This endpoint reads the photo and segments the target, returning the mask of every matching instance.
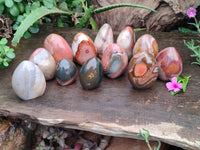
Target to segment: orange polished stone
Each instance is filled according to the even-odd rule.
[[[44,48],[50,52],[50,53],[54,58],[56,62],[58,62],[63,59],[65,58],[67,59],[71,59],[69,60],[73,61],[73,55],[72,50],[66,40],[61,36],[57,34],[53,34],[55,33],[48,35],[45,40],[44,43]]]
[[[78,64],[82,65],[88,60],[93,57],[96,57],[97,55],[97,53],[94,45],[93,42],[84,40],[78,45],[78,49],[75,55],[75,59]]]

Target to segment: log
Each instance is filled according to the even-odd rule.
[[[200,97],[199,93],[200,79],[200,69],[198,65],[191,65],[191,62],[195,60],[189,56],[193,53],[183,44],[183,40],[200,39],[198,35],[194,34],[165,33],[163,32],[151,32],[157,41],[160,50],[173,45],[179,52],[183,61],[183,68],[182,77],[190,75],[192,76],[189,82],[186,92],[173,96],[168,92],[164,82],[157,80],[151,88],[146,90],[134,90],[128,80],[127,72],[117,79],[113,80],[104,77],[99,88],[89,91],[83,90],[80,83],[79,78],[71,85],[62,87],[57,84],[55,79],[47,82],[47,88],[44,95],[38,98],[28,101],[23,101],[17,97],[12,88],[11,83],[12,74],[18,64],[23,60],[28,59],[31,53],[38,47],[42,47],[45,37],[52,32],[62,35],[71,45],[74,35],[78,32],[84,32],[93,39],[98,32],[86,29],[64,28],[58,28],[44,27],[39,34],[33,36],[27,40],[23,39],[15,49],[16,57],[11,63],[9,67],[0,70],[0,116],[8,116],[21,119],[27,119],[43,125],[56,126],[66,128],[78,129],[110,136],[125,137],[137,139],[142,139],[137,134],[144,128],[150,131],[150,140],[154,140],[158,139],[162,142],[189,150],[200,150]],[[136,40],[139,36],[148,32],[136,32]],[[119,32],[115,32],[115,40],[118,33]]]
[[[95,20],[99,28],[100,27],[105,23],[107,23],[112,26],[113,30],[118,30],[118,31],[122,30],[125,26],[130,26],[134,28],[147,28],[148,31],[164,31],[171,28],[176,24],[182,21],[186,18],[186,13],[187,9],[191,7],[196,8],[200,5],[200,1],[196,0],[185,1],[181,0],[134,0],[134,2],[131,0],[114,0],[116,1],[110,0],[94,0],[92,4],[98,8],[114,4],[125,3],[131,3],[143,5],[149,7],[158,11],[158,13],[155,13],[150,11],[146,9],[130,7],[123,7],[117,8],[107,11],[100,13],[94,15]]]

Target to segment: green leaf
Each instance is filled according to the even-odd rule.
[[[39,31],[39,26],[38,25],[34,25],[30,27],[29,30],[31,33],[38,33]]]
[[[39,1],[37,1],[33,3],[32,4],[30,7],[31,12],[32,11],[40,7],[41,6]]]
[[[177,92],[170,91],[170,92],[172,96],[176,95],[176,94],[181,92],[183,90],[181,90]]]
[[[189,29],[190,28],[179,27],[179,32],[182,33],[197,33],[199,32]]]
[[[43,7],[40,7],[30,13],[22,22],[15,33],[13,38],[12,43],[13,46],[17,46],[17,45],[20,40],[22,36],[29,27],[35,22],[39,19],[46,15],[51,14],[62,14],[71,15],[73,14],[65,11],[63,11],[55,7],[51,8],[53,9],[48,9],[48,8],[41,6]]]
[[[60,17],[58,17],[57,22],[57,26],[60,27],[64,27],[63,23]]]
[[[13,0],[5,0],[5,6],[9,8],[13,6],[14,4]]]
[[[0,14],[1,16],[3,12],[5,7],[4,6],[3,4],[0,4]]]
[[[62,10],[66,10],[64,11],[68,10],[68,6],[66,2],[62,2],[59,6],[59,8]]]
[[[9,62],[4,61],[3,64],[6,68],[9,64],[7,63]]]
[[[21,0],[13,0],[18,3],[23,1]]]
[[[11,59],[15,58],[15,54],[13,52],[9,52],[5,54],[7,55],[6,56]]]
[[[18,30],[16,29],[20,26],[16,23],[12,26],[13,30]]]
[[[20,13],[18,8],[17,5],[14,4],[10,9],[10,14],[15,17],[17,17],[19,14]]]
[[[9,52],[10,48],[11,47],[5,46],[4,45],[4,49],[5,53]]]
[[[0,4],[4,4],[5,2],[5,0],[0,0]]]
[[[21,14],[22,13],[25,11],[25,7],[23,3],[17,3],[18,8]]]
[[[186,89],[189,79],[191,76],[186,76],[184,77],[183,86],[183,93],[184,91],[185,93]]]
[[[81,4],[82,3],[81,0],[73,0],[72,2],[72,6],[76,6],[75,7]],[[85,0],[84,1],[85,3]]]
[[[25,17],[22,15],[20,15],[18,16],[16,21],[18,22],[22,22],[23,21]]]
[[[87,8],[83,16],[79,19],[79,23],[75,25],[75,27],[80,28],[86,27],[85,26],[85,25],[89,20],[91,16],[91,14],[94,8],[93,7],[89,7],[88,10]]]
[[[27,31],[26,31],[23,36],[26,40],[27,39],[31,37],[31,34]]]
[[[28,14],[30,14],[31,10],[30,6],[31,7],[30,5],[26,5],[25,8],[25,12]]]
[[[3,45],[7,44],[8,40],[6,38],[2,38],[0,41],[0,44]]]
[[[44,6],[48,8],[52,8],[53,6],[53,0],[43,0],[43,2]]]

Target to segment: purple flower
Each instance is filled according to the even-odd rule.
[[[166,86],[168,89],[168,91],[172,91],[173,89],[173,92],[177,92],[181,90],[183,87],[182,88],[182,83],[177,83],[177,78],[175,77],[174,76],[171,80],[171,82],[167,82],[166,85]]]
[[[189,18],[194,18],[196,15],[196,9],[195,9],[191,7],[187,10],[187,14]]]

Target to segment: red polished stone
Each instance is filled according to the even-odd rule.
[[[106,75],[110,78],[116,78],[120,76],[125,70],[128,64],[128,57],[126,51],[118,44],[114,44],[116,43],[109,45],[105,50],[102,56],[101,63],[102,61],[103,70]]]
[[[173,47],[168,47],[159,52],[156,58],[157,63],[159,68],[159,78],[164,81],[166,81],[170,78],[174,76],[179,76],[181,74],[182,70],[182,60],[177,50]]]
[[[93,57],[96,57],[97,55],[97,53],[94,45],[93,42],[84,40],[78,45],[78,49],[75,55],[75,59],[78,64],[82,65],[88,60]]]
[[[65,39],[61,36],[57,34],[53,34],[55,33],[48,35],[45,40],[44,43],[44,48],[50,52],[50,53],[54,58],[56,62],[59,62],[60,60],[65,58],[69,59],[73,61],[73,54],[71,49],[69,45]]]

